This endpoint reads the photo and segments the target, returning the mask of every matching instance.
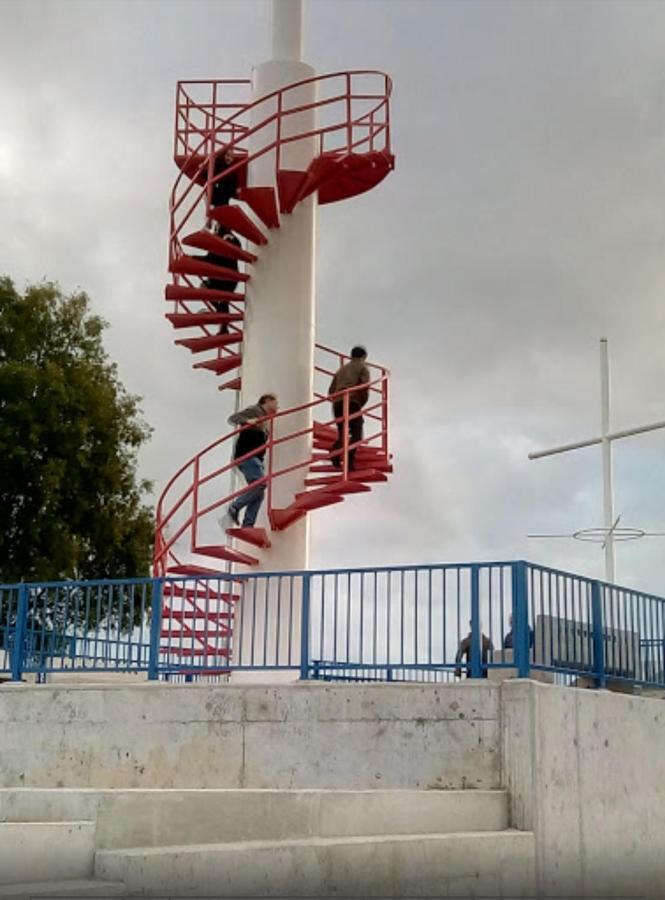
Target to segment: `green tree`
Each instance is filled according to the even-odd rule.
[[[143,502],[151,484],[137,479],[137,452],[151,434],[138,407],[140,398],[127,393],[102,344],[104,321],[91,313],[90,302],[84,292],[65,296],[56,284],[32,285],[21,295],[7,277],[0,278],[0,582],[6,582],[84,578],[122,578],[149,574],[153,532],[152,510]]]

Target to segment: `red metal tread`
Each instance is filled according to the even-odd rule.
[[[185,245],[194,247],[198,249],[205,250],[223,258],[232,259],[252,263],[257,260],[256,255],[239,247],[220,236],[204,229],[193,233],[185,237],[182,242]]]
[[[326,491],[341,494],[362,493],[372,491],[370,487],[360,480],[344,480],[340,478],[332,481],[327,484],[320,487],[320,491]],[[313,491],[307,491],[296,494],[296,499],[300,499],[304,496],[311,495]]]
[[[189,600],[195,599],[216,600],[228,603],[239,601],[242,595],[223,591],[220,592],[212,587],[208,589],[202,588],[197,589],[191,588],[184,588],[179,585],[174,585],[166,582],[163,587],[163,596],[169,596],[184,597]]]
[[[314,421],[313,428],[313,434],[315,439],[330,440],[334,441],[337,437],[337,429],[333,426],[324,425]]]
[[[334,202],[355,196],[370,190],[383,180],[394,167],[394,156],[384,151],[373,151],[363,154],[352,153],[340,158],[338,162],[337,171],[318,188],[318,197],[319,205]]]
[[[336,174],[339,156],[337,155],[327,154],[315,158],[310,164],[307,171],[305,179],[302,184],[297,196],[297,202],[302,200],[319,189],[324,183]]]
[[[293,503],[294,506],[299,509],[304,509],[308,511],[339,503],[344,502],[344,497],[336,494],[329,490],[321,489],[307,492]]]
[[[241,390],[241,379],[242,378],[238,377],[219,385],[218,390]]]
[[[183,630],[162,629],[159,636],[163,639],[172,638],[194,639],[198,640],[202,639],[207,640],[211,640],[215,638],[221,638],[225,639],[231,636],[232,632],[229,628],[216,629],[196,628],[191,628],[188,626],[184,626]]]
[[[219,266],[206,261],[199,257],[193,257],[188,255],[184,255],[174,260],[170,264],[169,271],[175,274],[183,274],[236,282],[245,282],[249,280],[250,275],[223,266]]]
[[[268,240],[261,230],[258,228],[241,208],[237,206],[226,205],[215,208],[210,214],[212,218],[256,244],[260,245],[267,244]]]
[[[218,576],[220,579],[228,577],[226,573],[222,571],[194,565],[182,564],[184,565],[178,565],[167,568],[167,574],[171,574],[188,576],[205,575]]]
[[[215,358],[194,364],[193,368],[198,369],[205,369],[213,371],[219,375],[238,367],[242,361],[241,355],[233,355]]]
[[[186,313],[167,313],[166,317],[176,329],[186,328],[198,326],[207,326],[222,325],[241,321],[245,318],[242,313],[223,313],[213,312],[206,309],[200,312]]]
[[[229,536],[243,541],[261,549],[269,549],[271,545],[268,535],[265,529],[252,527],[234,527],[226,530],[226,532]]]
[[[277,181],[280,205],[280,210],[283,214],[292,212],[298,200],[298,196],[307,176],[307,172],[295,170],[281,169],[277,171]]]
[[[373,451],[360,447],[356,450],[355,457],[358,460],[362,460],[373,463],[376,462],[378,463],[387,462],[385,453],[379,450]],[[319,461],[324,461],[330,459],[330,453],[320,451],[313,454],[312,459],[314,462]]]
[[[307,511],[292,505],[288,507],[280,509],[272,509],[269,514],[272,531],[278,531],[284,530],[306,516]]]
[[[194,287],[187,285],[176,285],[172,284],[165,287],[165,299],[168,301],[187,300],[216,301],[241,302],[245,300],[245,295],[234,292],[218,290],[202,286]]]
[[[353,482],[357,482],[365,484],[387,482],[388,476],[381,472],[368,470],[364,472],[352,471],[349,474],[349,480]],[[342,483],[342,477],[336,469],[333,477],[321,477],[307,478],[304,484],[308,487],[313,487],[330,485],[334,485]]]
[[[340,470],[336,468],[331,464],[315,464],[310,467],[310,472],[314,474],[327,473],[333,474],[335,473],[339,474]],[[371,469],[375,471],[389,474],[393,472],[393,468],[391,464],[385,463],[377,463],[371,462]],[[366,469],[358,470],[350,472],[350,476],[354,476],[358,473],[369,470],[370,466]]]
[[[270,187],[245,187],[238,190],[238,199],[246,203],[263,223],[269,228],[276,228],[280,226],[279,212],[277,206],[276,194],[274,188]]]
[[[241,563],[247,565],[257,565],[259,560],[238,550],[222,545],[208,545],[194,548],[195,553],[225,560],[231,562]]]
[[[241,343],[243,339],[243,335],[242,332],[239,333],[211,335],[176,340],[175,344],[179,346],[183,346],[195,353]]]
[[[172,619],[177,621],[192,620],[198,620],[215,622],[220,621],[232,621],[234,616],[232,612],[227,611],[221,612],[216,612],[202,611],[197,609],[175,610],[168,608],[163,608],[163,619]]]

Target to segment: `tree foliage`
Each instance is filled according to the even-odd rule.
[[[83,292],[65,296],[56,284],[32,285],[21,295],[8,278],[0,278],[0,582],[87,578],[121,578],[149,574],[153,527],[152,511],[143,501],[151,485],[137,479],[137,452],[150,433],[138,406],[140,398],[127,393],[102,344],[104,321],[91,313],[90,301]]]

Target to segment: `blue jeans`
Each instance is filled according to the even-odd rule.
[[[254,527],[263,499],[266,487],[265,483],[249,488],[249,489],[237,497],[230,505],[230,509],[237,514],[244,507],[245,513],[242,527]],[[265,474],[263,460],[255,456],[241,462],[238,466],[248,485],[263,478]]]

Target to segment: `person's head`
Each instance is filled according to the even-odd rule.
[[[263,394],[259,399],[259,404],[263,409],[267,415],[274,415],[278,410],[278,399],[276,395],[271,393]]]
[[[233,150],[227,146],[223,151],[222,157],[225,163],[229,166],[233,161],[234,157]]]
[[[357,345],[352,348],[351,353],[351,358],[354,360],[359,360],[364,362],[367,358],[367,352],[366,348],[360,345]]]

